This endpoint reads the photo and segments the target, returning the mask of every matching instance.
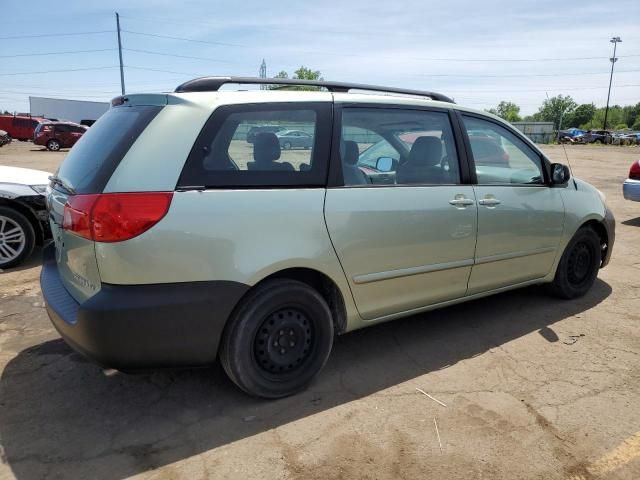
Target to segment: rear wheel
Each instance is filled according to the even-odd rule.
[[[290,150],[292,146],[290,142],[284,142],[283,147],[284,150]]]
[[[35,243],[35,233],[33,227],[27,218],[19,212],[11,208],[0,206],[0,269],[10,268],[19,264],[24,260],[32,253]]]
[[[55,139],[52,139],[48,141],[46,145],[47,149],[51,151],[59,151],[61,147],[61,145],[59,141]]]
[[[554,280],[551,286],[551,292],[562,298],[569,299],[580,297],[586,294],[595,281],[601,262],[601,246],[598,234],[590,228],[584,227],[579,230],[569,243],[564,252],[559,263]]]
[[[220,350],[221,363],[231,380],[244,391],[257,397],[278,398],[293,394],[305,388],[319,372],[326,362],[332,347],[334,330],[330,310],[322,296],[312,288],[302,282],[286,279],[273,279],[259,286],[247,296],[226,327]]]

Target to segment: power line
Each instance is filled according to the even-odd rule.
[[[425,58],[425,60],[438,61],[465,62],[527,62],[550,61],[570,61],[597,60],[608,59],[606,55],[595,57],[575,57],[553,58],[509,58],[503,59],[455,58]],[[270,27],[263,25],[252,25],[249,27],[264,30],[270,30],[279,32],[286,31],[297,31],[307,33],[314,31],[319,31],[325,34],[331,35],[336,34],[352,36],[362,35],[363,36],[379,36],[378,32],[328,30],[324,28],[320,29],[299,28],[295,28],[279,25]],[[192,25],[200,25],[217,28],[224,28],[227,26],[223,23],[181,21],[173,19],[165,19],[157,17],[136,18],[135,16],[121,15],[121,17],[135,22],[152,23],[160,22],[175,25],[175,24]],[[404,31],[395,31],[393,35],[431,38],[430,35]],[[624,57],[640,57],[640,54],[631,54]],[[188,40],[183,38],[178,38],[181,40]]]
[[[8,58],[23,57],[40,56],[57,55],[68,54],[91,53],[99,52],[112,51],[117,50],[114,48],[110,48],[106,49],[97,49],[83,50],[61,51],[53,52],[31,53],[20,54],[6,55],[0,55],[0,58]]]
[[[82,71],[99,70],[114,68],[117,68],[117,66],[105,66],[103,67],[92,67],[71,69],[49,70],[46,71],[24,72],[0,73],[0,76],[11,76],[22,75],[43,74],[51,73],[72,72]]]
[[[197,43],[209,44],[213,45],[224,46],[240,47],[247,48],[256,48],[247,45],[235,44],[230,43],[209,41],[193,39],[186,38],[173,36],[164,35],[139,32],[123,29],[120,30],[123,32],[135,35],[146,36],[150,37],[163,38],[175,40],[187,41]]]
[[[518,59],[472,58],[447,58],[425,57],[404,57],[402,58],[423,61],[439,61],[462,62],[523,62],[546,61],[588,60],[600,60],[607,57],[577,57],[549,58],[527,59]],[[173,36],[121,29],[121,31],[129,34],[183,41],[196,43],[213,45],[255,49],[255,45],[250,45],[210,41],[177,36]],[[324,51],[310,50],[299,50],[298,52],[303,54],[328,55],[342,57],[367,58],[380,58],[397,59],[397,56],[387,55],[369,55],[350,53],[340,53]],[[640,54],[631,54],[627,57],[640,57]]]
[[[115,30],[103,30],[101,31],[78,32],[66,33],[59,33],[37,34],[24,35],[12,36],[8,36],[0,37],[0,40],[20,39],[27,38],[57,37],[60,36],[73,36],[88,35],[108,33],[113,33]]]
[[[548,77],[571,76],[598,75],[608,75],[610,72],[582,72],[578,73],[563,73],[541,74],[511,74],[489,75],[465,74],[417,74],[414,76],[425,77],[454,77],[477,78],[504,78],[527,77]],[[626,70],[622,71],[618,71],[618,73],[635,73],[640,72],[640,70]]]
[[[567,91],[590,90],[601,90],[606,89],[606,86],[595,86],[591,87],[555,87],[536,89],[519,89],[515,90],[499,89],[485,90],[487,89],[450,89],[449,92],[462,92],[485,93],[502,93],[500,92],[513,93],[543,92],[550,91]],[[626,84],[624,85],[617,85],[616,88],[640,87],[640,84]]]
[[[236,62],[224,60],[216,59],[208,57],[201,57],[184,55],[164,53],[162,52],[137,49],[123,48],[123,50],[128,51],[149,54],[156,55],[173,57],[191,59],[201,60],[215,62],[233,64],[238,64],[241,62]]]

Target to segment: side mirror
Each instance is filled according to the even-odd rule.
[[[376,169],[381,172],[388,172],[392,170],[393,164],[393,159],[390,157],[379,157],[376,162]]]
[[[570,172],[568,166],[561,164],[557,163],[553,163],[551,166],[551,183],[555,185],[564,185],[569,181],[570,177]]]

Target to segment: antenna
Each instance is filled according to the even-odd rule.
[[[571,180],[572,178],[574,185],[574,187],[577,191],[577,184],[574,176],[573,171],[566,148],[564,142],[559,142],[562,146],[569,169],[571,176]]]

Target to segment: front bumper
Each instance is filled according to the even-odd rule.
[[[604,268],[608,264],[612,254],[613,247],[615,240],[615,219],[610,209],[606,207],[605,215],[603,223],[607,233],[608,242],[607,243],[607,249],[604,256],[602,260],[601,268]]]
[[[626,200],[636,201],[640,202],[640,180],[626,179],[623,184],[623,195]]]
[[[55,248],[52,243],[45,250],[40,282],[48,314],[55,328],[70,346],[102,366],[123,370],[133,370],[161,367],[199,366],[213,363],[216,358],[219,341],[227,320],[236,304],[250,287],[236,282],[218,281],[141,285],[112,285],[103,283],[99,292],[83,303],[78,303],[66,290],[60,278],[55,257]]]

